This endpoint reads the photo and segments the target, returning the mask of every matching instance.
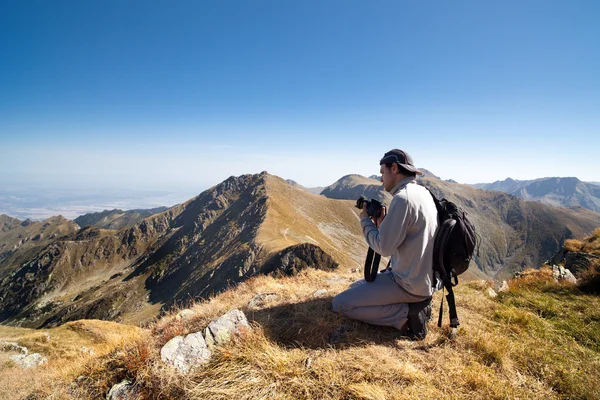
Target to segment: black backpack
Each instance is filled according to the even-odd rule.
[[[477,237],[474,225],[467,217],[467,213],[461,208],[446,199],[438,200],[436,196],[430,192],[438,212],[438,226],[434,240],[433,263],[434,275],[437,279],[433,279],[432,284],[436,288],[438,278],[443,283],[443,287],[449,292],[446,296],[448,302],[451,328],[457,328],[459,324],[454,297],[453,289],[458,283],[458,276],[467,270],[474,253],[477,242]],[[438,321],[438,327],[442,326],[443,306],[443,296]]]

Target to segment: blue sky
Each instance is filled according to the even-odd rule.
[[[408,150],[417,164],[443,177],[467,183],[488,182],[506,178],[527,179],[549,176],[575,176],[587,181],[600,181],[600,23],[600,2],[594,1],[149,1],[21,1],[0,0],[0,187],[13,185],[191,190],[210,187],[231,175],[266,171],[308,186],[326,186],[347,173],[378,174],[378,159],[391,147]]]

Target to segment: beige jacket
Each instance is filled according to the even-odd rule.
[[[432,287],[433,273],[432,266],[434,242],[435,235],[438,223],[436,207],[431,195],[427,189],[417,184],[415,178],[410,177],[401,181],[392,191],[393,198],[386,216],[378,229],[369,217],[361,218],[361,224],[366,241],[373,250],[385,257],[391,255],[391,267],[396,283],[410,293],[423,296],[431,296],[436,289]]]

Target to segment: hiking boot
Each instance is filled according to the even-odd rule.
[[[415,303],[409,303],[408,325],[409,331],[409,337],[413,340],[420,340],[425,339],[427,332],[427,322],[432,318],[432,297],[431,297],[421,302]]]

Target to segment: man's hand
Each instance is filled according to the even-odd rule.
[[[387,213],[387,207],[383,206],[382,208],[380,217],[373,221],[377,227],[379,227],[383,221]]]
[[[384,219],[387,213],[387,209],[384,205],[382,208],[380,217],[376,219],[375,218],[371,218],[378,228]],[[363,208],[360,217],[363,218],[368,217],[367,211],[367,207],[366,202],[364,205],[363,203]]]
[[[367,205],[364,201],[362,211],[360,215],[361,219],[364,218],[368,217],[367,210]]]

